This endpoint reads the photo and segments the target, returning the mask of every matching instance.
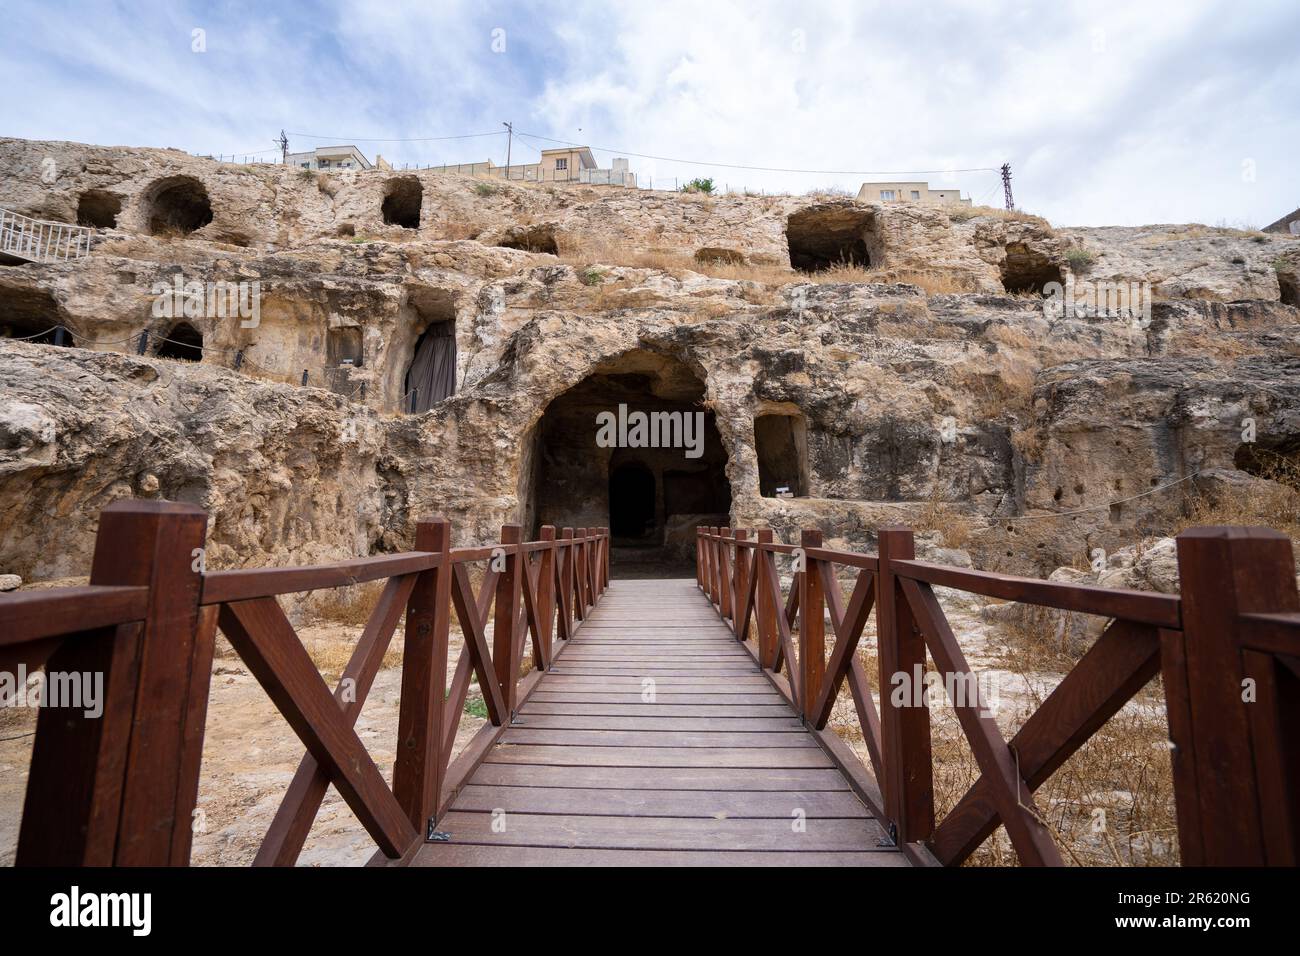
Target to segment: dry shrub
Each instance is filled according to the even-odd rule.
[[[477,239],[483,231],[483,226],[467,220],[453,219],[443,223],[441,229],[441,238],[448,241],[471,240]]]
[[[1004,324],[995,324],[988,327],[985,333],[986,338],[1001,345],[1011,348],[1029,349],[1035,345],[1034,340],[1022,330],[1013,328]]]
[[[975,528],[974,523],[969,516],[963,513],[954,505],[941,499],[939,491],[939,484],[936,480],[932,491],[923,508],[912,516],[911,523],[916,531],[934,531],[940,533],[945,547],[954,549],[963,550],[971,543]]]
[[[365,626],[385,586],[383,579],[346,587],[336,588],[325,591],[312,601],[313,623]]]
[[[1068,859],[1080,865],[1177,865],[1178,859],[1173,783],[1163,693],[1158,677],[1149,683],[1050,777],[1034,796],[1039,810]],[[1006,620],[999,628],[1005,647],[1000,664],[1020,676],[1026,695],[1016,721],[1017,728],[1045,700],[1043,674],[1060,674],[1062,678],[1078,662],[1060,633],[1060,613],[1048,608],[1030,607],[1023,614]],[[979,852],[991,853],[988,843]]]
[[[1167,350],[1171,356],[1186,355],[1213,355],[1217,358],[1230,358],[1263,354],[1270,351],[1259,344],[1230,333],[1218,333],[1207,330],[1192,330],[1176,327],[1168,339]]]
[[[1212,495],[1191,489],[1184,498],[1184,513],[1170,532],[1173,536],[1191,527],[1210,525],[1251,526],[1266,526],[1286,534],[1295,542],[1300,542],[1300,461],[1268,451],[1259,451],[1260,466],[1255,476],[1266,480],[1251,482],[1243,487],[1234,487],[1231,492]]]
[[[1082,866],[1166,866],[1179,864],[1172,776],[1160,682],[1154,679],[1079,749],[1033,795],[1041,819],[1052,834],[1066,862]],[[1033,609],[1002,633],[1007,649],[993,665],[1019,676],[1002,677],[1003,697],[998,715],[1002,734],[1008,741],[1042,703],[1047,691],[1078,661],[1056,642],[1049,609]],[[955,711],[947,699],[929,700],[933,786],[936,820],[941,823],[981,775]],[[829,725],[870,768],[870,758],[847,683],[837,698]],[[970,857],[968,866],[1012,866],[1019,862],[1004,828],[999,826]],[[864,631],[858,655],[876,697],[880,691],[874,614]],[[1016,699],[1008,701],[1008,689],[1014,689]]]
[[[1009,414],[1022,422],[1032,419],[1035,370],[1030,363],[1001,355],[996,357],[995,368],[988,371],[967,367],[959,367],[954,372],[953,385],[973,399],[976,418],[982,420],[998,420]]]
[[[1018,211],[986,206],[960,207],[949,211],[949,217],[954,222],[964,222],[977,218],[990,218],[1034,223],[1042,226],[1050,230],[1050,223],[1042,217]]]
[[[920,288],[929,295],[969,293],[979,291],[978,283],[973,276],[947,271],[940,272],[929,270],[902,269],[877,272],[879,277],[870,281],[885,281],[911,284]]]
[[[1014,431],[1011,436],[1011,444],[1022,456],[1026,461],[1037,463],[1042,462],[1046,445],[1046,437],[1040,427],[1036,425],[1032,425],[1026,428]]]

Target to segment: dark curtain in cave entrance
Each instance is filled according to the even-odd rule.
[[[412,362],[406,377],[404,391],[407,396],[407,408],[412,414],[426,411],[434,404],[454,394],[457,356],[454,321],[432,323],[418,341]]]

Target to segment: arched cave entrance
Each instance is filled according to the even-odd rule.
[[[422,204],[422,185],[418,178],[407,176],[393,179],[388,182],[381,208],[384,224],[396,225],[409,229],[419,229]]]
[[[159,344],[155,354],[160,358],[198,362],[202,361],[203,353],[203,338],[200,332],[187,322],[179,322],[166,332]]]
[[[882,244],[872,210],[846,205],[825,205],[801,210],[788,217],[786,233],[791,266],[798,271],[814,273],[837,267],[869,268],[881,260]]]
[[[59,326],[67,326],[57,302],[49,292],[29,289],[5,289],[0,289],[0,338],[23,340],[35,344],[73,346],[74,336],[64,328],[61,335]]]
[[[1001,266],[1001,279],[1005,291],[1013,295],[1030,294],[1046,295],[1045,287],[1052,282],[1064,284],[1060,267],[1045,255],[1032,249],[1023,243],[1011,243],[1006,246],[1005,257]]]
[[[702,524],[727,524],[732,498],[725,472],[727,456],[712,413],[703,408],[704,384],[681,360],[637,349],[599,365],[584,380],[551,402],[525,444],[520,484],[526,530],[536,536],[541,526],[610,527],[613,540],[612,558],[623,575],[690,576],[693,572],[695,527]]]
[[[183,235],[191,233],[211,223],[213,219],[213,212],[206,188],[199,180],[188,176],[175,176],[161,180],[150,187],[146,195],[145,214],[149,232],[154,235],[179,234]]]
[[[116,227],[117,218],[121,211],[122,202],[120,197],[104,190],[92,189],[81,194],[78,201],[77,222],[82,226],[107,229]]]

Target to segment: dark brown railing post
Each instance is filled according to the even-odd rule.
[[[549,663],[552,659],[556,596],[555,579],[556,555],[556,528],[552,525],[543,525],[540,530],[540,540],[548,543],[548,547],[540,551],[537,579],[537,592],[535,596],[537,604],[535,611],[538,625],[541,631],[540,642],[545,649],[544,653],[545,661]]]
[[[574,620],[574,528],[565,526],[560,533],[560,540],[565,544],[559,556],[560,564],[559,597],[560,613],[562,622],[561,635],[566,641],[572,637]]]
[[[507,721],[514,715],[517,700],[516,687],[520,663],[516,656],[516,629],[520,610],[522,583],[520,576],[522,555],[517,547],[521,540],[521,527],[517,524],[504,524],[501,531],[501,544],[507,548],[515,546],[514,552],[504,556],[505,569],[497,580],[494,615],[493,656],[494,667],[506,709],[504,717]]]
[[[799,581],[800,590],[799,621],[799,653],[802,676],[802,691],[800,698],[806,720],[815,721],[817,716],[813,712],[825,671],[824,591],[818,561],[807,556],[806,550],[822,547],[822,532],[818,529],[806,529],[801,532],[800,544],[804,551],[804,571]]]
[[[603,577],[601,552],[602,548],[602,541],[600,535],[601,528],[591,529],[592,539],[589,560],[589,578],[591,603],[593,607],[598,603],[602,588]]]
[[[720,613],[721,605],[721,559],[722,547],[720,539],[722,529],[718,527],[712,527],[710,545],[712,550],[710,561],[711,567],[710,596],[713,603]]]
[[[573,557],[573,590],[574,600],[573,604],[575,617],[578,621],[584,620],[586,616],[586,610],[584,580],[585,542],[586,528],[574,528],[574,543],[572,547]]]
[[[603,584],[602,591],[608,587],[610,582],[610,566],[611,560],[610,529],[605,526],[602,530],[603,539],[602,544],[603,563],[602,561],[602,574]]]
[[[393,776],[393,794],[416,830],[422,834],[437,812],[448,755],[442,752],[449,640],[449,625],[453,568],[450,561],[451,534],[449,522],[440,516],[416,524],[415,550],[442,554],[440,564],[419,574],[407,602],[397,746]]]
[[[748,619],[750,610],[749,601],[749,583],[751,571],[751,554],[744,544],[748,539],[748,531],[744,529],[735,529],[734,538],[737,542],[734,569],[735,588],[733,598],[733,607],[735,611],[733,622],[733,630],[738,638],[742,635],[744,624]]]
[[[200,610],[202,555],[207,515],[197,507],[165,501],[126,500],[112,503],[101,512],[90,579],[92,585],[148,586],[149,595],[145,621],[71,636],[47,659],[46,671],[102,677],[101,714],[88,717],[86,709],[43,706],[39,712],[16,856],[17,865],[187,865],[197,796],[216,617]]]
[[[762,550],[762,545],[773,543],[773,533],[771,529],[759,529],[757,533],[758,546],[755,550],[753,571],[758,577],[755,590],[756,597],[757,638],[759,650],[759,660],[761,667],[770,670],[774,664],[777,639],[777,605],[768,588],[768,564],[774,560],[772,554]]]
[[[1162,631],[1162,661],[1171,738],[1181,854],[1184,865],[1245,866],[1266,864],[1294,854],[1294,832],[1291,847],[1271,846],[1269,820],[1285,813],[1293,826],[1300,817],[1295,808],[1264,807],[1259,782],[1286,744],[1276,733],[1278,725],[1265,711],[1277,709],[1281,702],[1272,698],[1272,658],[1242,651],[1249,627],[1242,614],[1296,612],[1299,608],[1290,538],[1263,528],[1202,527],[1185,531],[1177,537],[1183,631]]]
[[[713,549],[713,543],[710,536],[716,533],[716,529],[711,526],[707,526],[702,529],[704,537],[702,543],[704,558],[704,575],[703,588],[706,595],[712,603],[716,603],[714,599],[714,571],[715,559]]]
[[[909,528],[893,526],[879,529],[879,561],[877,603],[877,622],[880,675],[882,758],[885,779],[881,781],[886,814],[893,822],[899,844],[928,840],[934,826],[930,725],[922,680],[926,664],[926,649],[909,604],[891,563],[895,560],[912,560],[915,555],[913,533]]]
[[[720,529],[720,534],[722,539],[719,543],[719,575],[720,613],[724,620],[729,620],[733,618],[732,599],[734,584],[731,567],[731,553],[730,555],[732,529],[728,527]]]
[[[704,580],[704,553],[703,548],[704,542],[703,538],[704,528],[698,525],[696,529],[695,550],[696,579],[698,587],[703,588]]]

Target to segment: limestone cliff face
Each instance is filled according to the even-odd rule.
[[[698,515],[775,528],[783,536],[816,523],[833,542],[869,547],[878,524],[961,515],[980,563],[1045,573],[1096,546],[1113,550],[1173,520],[1183,503],[1166,490],[1112,508],[1105,505],[1202,472],[1248,469],[1242,421],[1253,419],[1261,443],[1283,455],[1300,448],[1300,313],[1293,300],[1300,244],[1291,238],[1183,226],[1058,230],[1035,218],[816,197],[700,197],[601,188],[506,185],[429,172],[308,174],[275,166],[230,166],[177,153],[0,139],[0,205],[40,218],[100,220],[92,256],[69,263],[0,266],[0,334],[23,339],[61,325],[76,347],[0,340],[0,570],[40,579],[84,572],[99,508],[119,496],[160,496],[198,503],[211,511],[212,567],[317,561],[409,546],[412,520],[443,512],[463,542],[493,538],[505,520],[608,524],[614,472],[633,465],[650,471],[654,489],[646,519],[680,538]],[[592,396],[707,409],[715,457],[679,461],[598,449],[573,423],[591,412]],[[182,316],[157,314],[158,290],[181,283],[258,283],[259,320],[201,314],[183,317],[201,341],[201,363],[167,357]],[[1053,313],[1037,295],[1048,281],[1149,282],[1157,297],[1148,320]],[[405,415],[406,373],[422,333],[449,321],[457,338],[457,393],[423,414]],[[795,485],[795,499],[771,497],[775,484]]]

